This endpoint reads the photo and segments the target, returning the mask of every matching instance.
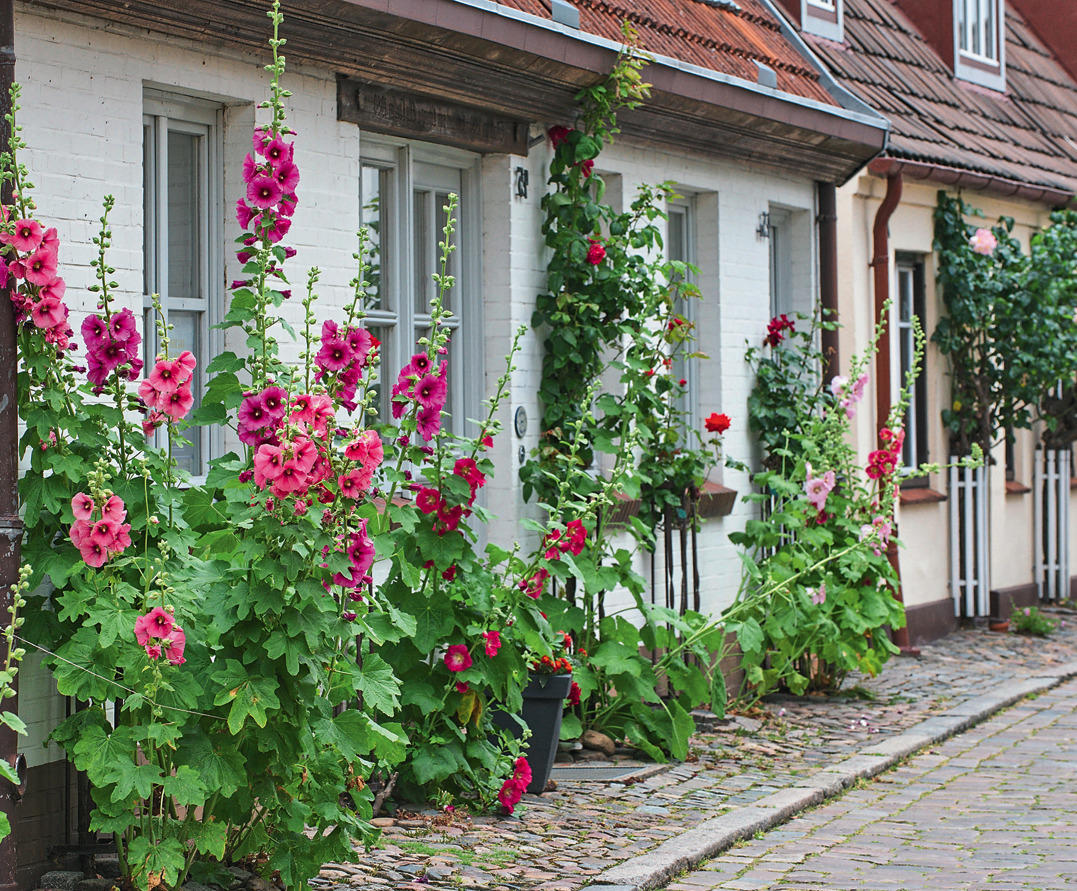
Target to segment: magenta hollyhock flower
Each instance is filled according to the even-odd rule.
[[[315,357],[315,362],[320,369],[329,372],[339,372],[352,360],[352,351],[344,339],[337,337],[331,337],[322,341],[322,345]]]
[[[560,547],[562,551],[566,551],[578,556],[582,551],[587,539],[587,531],[582,521],[577,519],[569,522],[566,528],[564,537],[561,541]]]
[[[73,514],[76,520],[88,521],[91,517],[95,508],[95,504],[93,499],[89,494],[79,492],[72,498],[71,505]]]
[[[423,408],[440,410],[446,401],[447,395],[447,382],[443,377],[433,374],[427,374],[415,383],[414,398]]]
[[[242,163],[242,175],[244,183],[249,185],[257,174],[259,174],[258,164],[251,154],[247,154]]]
[[[297,203],[297,197],[293,194],[285,194],[282,198],[278,209],[280,214],[286,217],[291,217],[295,211]],[[294,249],[287,249],[286,250],[286,256],[290,257],[295,255]],[[287,252],[291,250],[291,254]]]
[[[253,132],[252,137],[252,146],[255,152],[260,155],[264,155],[265,151],[266,143],[272,138],[271,133],[262,127],[256,127]]]
[[[262,153],[274,168],[285,162],[291,162],[294,155],[294,144],[287,143],[279,136],[274,137],[266,144]]]
[[[352,571],[354,577],[366,577],[375,556],[374,544],[367,532],[368,520],[365,518],[359,521],[359,529],[351,534],[351,540],[347,553],[352,563]]]
[[[245,230],[249,228],[251,221],[257,213],[246,204],[243,199],[237,199],[236,204],[236,219],[240,226]]]
[[[422,513],[427,514],[436,513],[440,504],[440,494],[436,489],[425,487],[420,487],[416,496],[416,506]]]
[[[280,386],[267,386],[260,394],[261,400],[265,413],[273,424],[285,416],[287,405],[287,391]]]
[[[248,396],[242,401],[238,414],[238,421],[241,426],[250,430],[259,430],[270,424],[270,419],[260,394]]]
[[[411,385],[405,380],[400,380],[391,388],[391,412],[394,419],[398,420],[405,414],[406,408],[406,397],[410,396],[411,392]]]
[[[501,646],[500,633],[494,630],[483,632],[482,636],[485,642],[485,652],[488,657],[495,657]]]
[[[173,615],[160,607],[155,607],[149,612],[135,619],[134,630],[137,642],[144,646],[152,639],[159,639],[168,637],[172,632],[175,626]]]
[[[137,324],[134,316],[130,309],[125,307],[118,312],[112,314],[109,319],[109,333],[112,339],[127,344],[133,337],[139,340],[137,332]]]
[[[275,244],[282,240],[289,230],[292,222],[290,218],[282,216],[273,221],[273,227],[268,229],[264,232],[270,243]]]
[[[253,207],[260,209],[266,209],[278,204],[283,196],[283,192],[280,186],[272,176],[263,173],[257,175],[250,181],[247,191],[247,199]]]
[[[20,253],[32,253],[40,246],[43,238],[43,231],[40,223],[31,219],[23,219],[15,222],[13,233],[0,233],[0,243],[11,245]]]
[[[108,328],[104,320],[96,315],[89,315],[83,321],[81,327],[81,333],[88,350],[95,350],[104,346],[108,341]]]
[[[57,274],[57,252],[42,245],[24,261],[25,272],[24,276],[29,283],[40,286],[47,285]]]
[[[282,189],[284,193],[294,194],[300,180],[300,175],[298,167],[290,160],[281,160],[274,168],[273,175]]]
[[[444,663],[451,672],[458,672],[466,670],[472,666],[472,659],[465,644],[456,644],[449,646],[444,658]]]
[[[174,626],[168,638],[161,642],[165,647],[164,655],[168,662],[173,665],[180,665],[185,663],[184,651],[186,639],[185,632],[178,626]]]
[[[366,329],[357,327],[350,327],[345,338],[353,352],[355,358],[359,366],[365,366],[374,344],[374,338]]]

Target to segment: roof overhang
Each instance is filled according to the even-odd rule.
[[[609,71],[619,47],[615,42],[485,0],[294,0],[285,6],[286,57],[381,85],[484,110],[520,121],[550,122],[570,120],[576,93]],[[653,86],[651,101],[619,119],[623,134],[662,146],[692,150],[827,182],[844,182],[885,147],[888,124],[878,115],[803,98],[659,55],[644,73]],[[258,51],[265,47],[267,35],[266,5],[258,0],[186,0],[182,5],[145,0],[36,0],[34,10],[45,7],[218,46]]]
[[[1052,207],[1065,207],[1074,202],[1075,196],[1073,191],[1027,183],[961,168],[926,162],[888,157],[879,157],[870,162],[868,169],[871,174],[884,177],[897,174],[912,180],[928,181],[939,185],[971,189],[1000,198],[1015,198]]]

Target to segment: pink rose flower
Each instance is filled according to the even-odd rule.
[[[993,233],[988,229],[984,228],[978,228],[968,242],[970,247],[975,253],[983,255],[989,255],[993,253],[997,246],[997,240]]]

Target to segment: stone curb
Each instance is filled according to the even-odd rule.
[[[778,825],[803,810],[837,795],[860,780],[876,776],[914,753],[963,731],[1032,694],[1041,693],[1077,675],[1076,661],[1062,665],[1051,674],[1041,673],[969,699],[944,712],[919,722],[896,736],[864,749],[806,779],[798,781],[751,804],[714,817],[642,854],[625,861],[601,873],[587,887],[587,891],[651,891],[665,886],[673,877],[730,848],[737,842]]]

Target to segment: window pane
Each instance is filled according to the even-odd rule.
[[[196,298],[201,297],[200,209],[199,204],[200,180],[199,162],[200,136],[169,131],[168,141],[168,299]]]
[[[432,232],[433,226],[431,221],[433,196],[430,192],[417,190],[413,194],[413,222],[412,243],[414,270],[414,311],[418,314],[428,314],[435,289],[430,275],[434,270],[435,245],[437,240]]]
[[[370,267],[365,277],[371,283],[370,293],[373,297],[369,309],[383,309],[388,307],[387,292],[388,281],[387,277],[388,219],[388,208],[382,204],[389,194],[389,171],[370,166],[362,166],[361,171],[361,217],[360,224],[368,229],[369,237],[366,260]]]
[[[686,215],[683,210],[675,209],[670,209],[668,219],[667,254],[668,260],[687,261],[685,228],[686,224]]]
[[[171,311],[168,316],[172,329],[169,333],[170,338],[169,353],[173,358],[184,351],[189,351],[196,356],[198,362],[192,382],[192,392],[194,399],[192,410],[200,405],[201,395],[201,381],[206,359],[202,346],[201,330],[202,314],[197,312],[183,311]],[[173,456],[180,467],[192,474],[200,474],[202,469],[201,428],[191,428],[183,435],[192,442],[189,446],[173,447]]]
[[[143,293],[148,295],[157,291],[155,266],[156,248],[156,215],[154,210],[156,199],[155,170],[156,144],[153,120],[144,122],[143,131],[143,168],[144,174],[143,187],[144,209],[143,231],[144,241],[144,280]]]

